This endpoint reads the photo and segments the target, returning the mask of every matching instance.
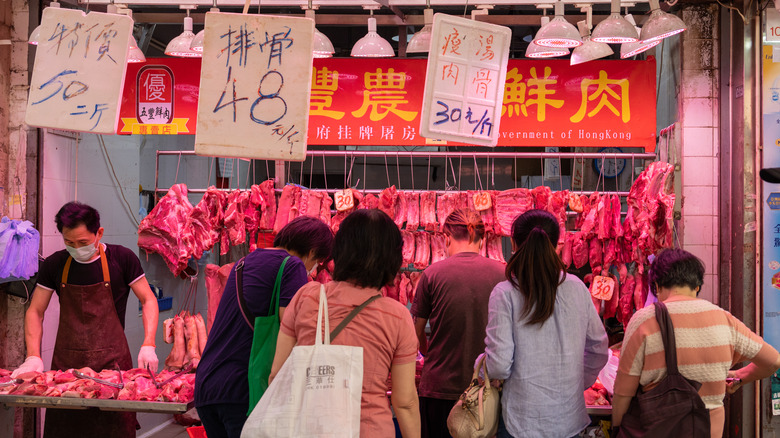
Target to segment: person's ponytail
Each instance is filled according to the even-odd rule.
[[[508,262],[505,273],[508,280],[526,298],[519,318],[527,324],[542,324],[553,314],[557,291],[557,287],[562,283],[561,272],[566,268],[556,252],[556,246],[551,242],[557,242],[560,233],[557,222],[550,213],[540,210],[531,210],[516,218],[513,224],[512,231],[512,237],[517,249]]]

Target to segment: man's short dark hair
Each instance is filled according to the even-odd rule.
[[[83,224],[90,233],[97,234],[100,227],[100,215],[96,209],[86,204],[75,201],[71,201],[62,206],[55,216],[55,220],[58,231],[62,234],[63,228],[73,229]]]
[[[663,251],[657,255],[652,264],[648,273],[648,277],[651,292],[657,296],[657,287],[665,288],[678,287],[689,287],[693,290],[703,285],[705,269],[704,263],[696,256],[682,249],[669,249]]]
[[[308,216],[299,216],[291,221],[281,229],[274,239],[273,243],[274,247],[283,248],[296,253],[301,257],[307,256],[310,251],[314,250],[314,256],[316,260],[327,260],[330,256],[333,246],[334,239],[332,230],[324,223],[316,218]]]
[[[399,271],[402,261],[402,248],[403,244],[399,228],[387,214],[377,209],[356,210],[345,218],[336,234],[333,252],[333,257],[335,266],[333,277],[335,281],[348,281],[360,287],[373,288],[378,289],[392,282]]]

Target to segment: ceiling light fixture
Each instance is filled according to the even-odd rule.
[[[560,0],[555,3],[555,17],[547,24],[542,26],[535,38],[533,42],[537,45],[549,47],[564,47],[562,48],[576,47],[582,44],[582,40],[577,29],[570,23],[564,19],[564,3]]]
[[[424,11],[424,27],[419,32],[415,33],[411,40],[409,42],[406,51],[408,53],[426,53],[430,51],[430,47],[432,35],[432,25],[434,13],[430,6],[430,1],[428,0],[428,6]]]
[[[28,39],[28,43],[32,45],[38,45],[40,39],[41,25],[39,24],[33,31],[30,35]],[[50,3],[49,7],[58,8],[60,7],[60,3],[55,1]]]
[[[192,41],[190,45],[190,50],[201,53],[203,52],[203,48],[205,35],[205,26],[204,29],[200,30],[195,36]],[[214,0],[213,3],[212,8],[210,8],[209,12],[220,12],[219,8],[217,8],[217,0]]]
[[[378,6],[364,6],[364,9],[369,9],[371,14],[367,21],[368,29],[368,33],[356,42],[351,51],[351,57],[391,57],[395,56],[394,50],[388,41],[381,37],[377,32],[376,20],[373,16],[373,10],[378,8]]]
[[[687,27],[685,23],[678,17],[672,14],[662,11],[658,0],[649,0],[651,10],[649,18],[641,30],[640,40],[645,43],[656,41],[666,38],[685,31]]]
[[[564,56],[569,54],[569,49],[561,47],[547,47],[538,45],[532,40],[526,50],[525,56],[529,58],[547,58]],[[550,18],[546,16],[542,16],[541,19],[542,26],[546,25],[550,20]]]
[[[625,43],[621,45],[621,59],[625,59],[633,57],[654,47],[660,44],[661,40],[654,40],[656,41],[646,42],[640,41],[633,43]],[[626,14],[625,18],[630,22],[635,25],[635,22],[631,14]],[[636,27],[637,32],[640,33],[639,27]]]
[[[137,41],[131,33],[126,61],[128,63],[141,63],[146,62],[146,58],[144,54],[138,46]],[[107,6],[107,13],[114,13],[128,16],[132,21],[132,10],[126,7],[120,8],[112,4]]]
[[[570,65],[574,65],[602,58],[612,55],[613,51],[608,44],[594,41],[591,38],[589,29],[586,21],[578,21],[578,27],[583,40],[583,45],[575,48],[572,53],[570,61]]]
[[[181,34],[170,41],[166,48],[164,53],[169,56],[180,57],[201,57],[202,53],[194,51],[190,48],[194,39],[195,35],[192,31],[193,27],[193,22],[190,16],[190,10],[197,7],[193,5],[180,5],[180,9],[186,9],[187,16],[184,19],[184,29]]]
[[[611,15],[607,18],[599,23],[592,32],[591,39],[596,42],[615,44],[637,42],[639,37],[634,25],[627,21],[620,13],[620,0],[611,0]]]
[[[322,33],[315,27],[314,30],[313,58],[331,58],[335,52],[333,45],[328,37]],[[305,9],[305,17],[311,19],[316,22],[315,17],[315,11],[312,7],[312,2],[309,0],[309,9]]]

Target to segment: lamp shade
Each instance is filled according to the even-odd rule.
[[[576,28],[561,16],[556,16],[547,24],[542,27],[535,37],[534,42],[536,45],[550,47],[565,48],[576,47],[582,44],[582,40]]]
[[[368,32],[366,35],[356,42],[351,51],[351,56],[356,57],[392,57],[395,55],[393,47],[391,46],[389,42],[377,34],[376,29],[376,19],[371,16],[368,20]]]
[[[205,28],[196,34],[192,40],[190,47],[190,50],[197,52],[203,52],[203,48],[205,32]]]
[[[667,13],[656,7],[651,13],[649,18],[642,28],[640,38],[641,41],[646,43],[654,41],[658,41],[682,32],[686,30],[686,25],[680,18],[672,14]],[[656,6],[659,3],[655,2]]]
[[[424,27],[419,32],[415,33],[407,47],[407,53],[426,53],[430,51],[430,47],[432,35],[433,10],[429,8],[424,10]]]
[[[313,58],[327,58],[332,57],[335,52],[334,48],[329,38],[324,34],[319,31],[315,27],[314,35]]]
[[[612,48],[607,44],[593,41],[590,36],[583,37],[583,44],[573,50],[570,61],[570,65],[574,65],[602,58],[613,54]]]
[[[596,42],[613,44],[637,42],[639,37],[634,26],[622,16],[618,13],[612,13],[608,18],[600,22],[594,29],[591,36],[592,41]]]
[[[564,56],[569,54],[569,49],[562,47],[550,47],[540,46],[533,41],[529,43],[527,50],[526,48],[525,56],[529,58],[546,58]]]
[[[41,25],[38,25],[33,31],[30,35],[28,39],[28,43],[32,45],[38,45],[40,37],[41,27]]]
[[[128,50],[127,61],[129,63],[137,63],[146,62],[145,56],[138,46],[135,37],[131,36]]]
[[[184,17],[184,32],[170,41],[165,50],[166,55],[178,57],[201,57],[202,53],[194,51],[190,48],[195,37],[195,35],[192,31],[193,26],[191,17]]]
[[[621,59],[625,59],[630,58],[648,50],[660,44],[661,40],[654,40],[656,41],[647,42],[641,41],[633,43],[628,43],[622,44],[621,49]]]

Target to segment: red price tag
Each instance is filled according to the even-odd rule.
[[[473,195],[473,201],[476,211],[483,211],[489,209],[492,205],[490,194],[487,192],[480,192]]]
[[[354,208],[354,200],[353,195],[351,190],[348,189],[335,192],[335,199],[336,209],[339,211],[345,211]]]
[[[602,276],[594,276],[593,281],[590,287],[590,292],[593,297],[599,299],[607,301],[611,300],[612,296],[614,292],[615,285],[615,281],[612,277]]]

